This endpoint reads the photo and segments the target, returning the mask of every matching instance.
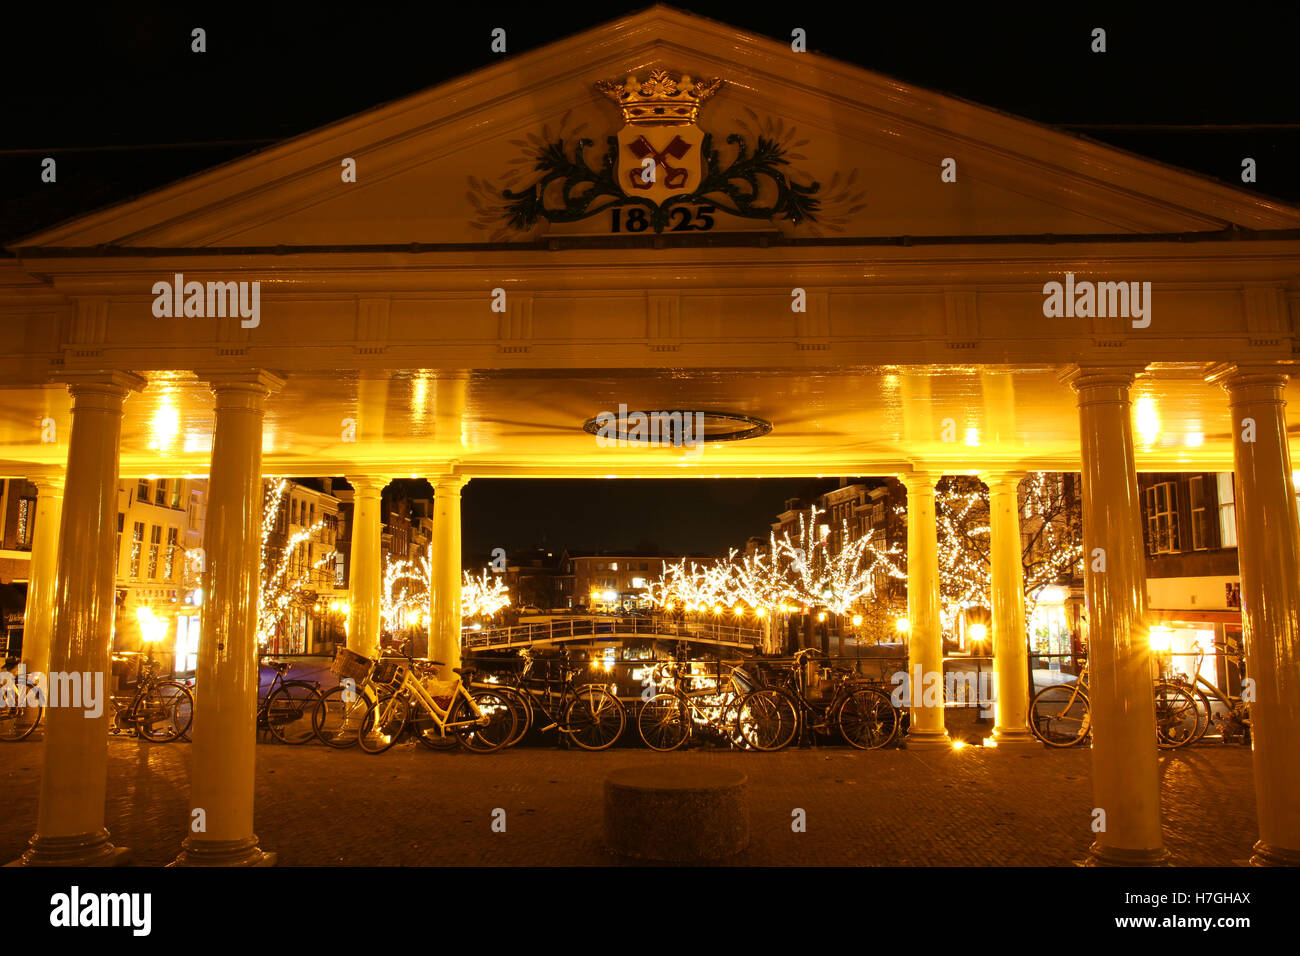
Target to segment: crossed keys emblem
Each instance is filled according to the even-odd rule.
[[[675,167],[669,164],[668,156],[679,161],[689,152],[691,145],[676,135],[662,151],[655,150],[643,135],[627,145],[639,161],[648,157],[652,158],[656,170],[662,169],[664,173],[663,185],[669,189],[678,189],[684,187],[689,176],[689,170]],[[630,170],[628,174],[633,190],[647,190],[653,187],[657,174],[649,183],[642,178],[642,168]]]

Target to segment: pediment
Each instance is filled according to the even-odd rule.
[[[1155,234],[1300,227],[1299,209],[1000,112],[920,88],[669,8],[655,7],[299,137],[123,204],[75,220],[18,243],[14,248],[116,246],[159,248],[344,247],[523,242],[554,235],[606,236],[618,232],[765,232],[797,237],[981,236]],[[653,224],[613,194],[580,203],[629,144],[616,139],[626,125],[618,104],[596,89],[597,82],[648,77],[657,70],[723,81],[685,132],[683,163],[698,162],[700,186],[716,185]],[[355,161],[356,182],[344,181],[347,160]],[[545,196],[534,187],[551,174]]]

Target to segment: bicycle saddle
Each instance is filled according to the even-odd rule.
[[[287,662],[279,661],[267,661],[265,665],[270,667],[282,675],[285,674],[291,665]]]
[[[465,682],[469,682],[476,669],[472,667],[459,667],[450,669],[456,674]]]

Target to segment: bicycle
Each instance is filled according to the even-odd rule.
[[[347,749],[357,745],[362,719],[369,707],[394,691],[386,684],[373,682],[372,678],[377,661],[343,647],[337,647],[330,670],[343,681],[329,690],[322,693],[312,718],[313,731],[321,742],[337,749]]]
[[[0,742],[17,742],[31,735],[40,723],[43,711],[42,698],[37,681],[27,676],[21,668],[11,672],[10,668],[19,662],[17,658],[4,660],[3,671],[10,679],[0,684]]]
[[[257,725],[285,744],[296,745],[305,744],[316,736],[313,724],[313,718],[321,700],[318,682],[299,680],[285,680],[285,675],[292,665],[282,661],[265,661],[275,672],[266,697],[261,700],[257,713]]]
[[[554,730],[583,749],[597,751],[609,748],[618,740],[626,725],[626,712],[619,699],[600,684],[575,685],[573,679],[582,669],[571,665],[567,651],[562,649],[555,661],[559,666],[561,676],[557,681],[548,675],[539,679],[531,676],[538,660],[526,648],[523,655],[526,663],[522,671],[514,677],[515,684],[491,684],[495,690],[514,691],[523,698],[528,723],[525,732],[536,724],[539,709],[548,723],[538,729],[540,733]],[[557,696],[554,689],[557,683],[561,685]],[[531,685],[541,684],[538,693]]]
[[[1030,729],[1037,738],[1049,746],[1063,748],[1081,744],[1091,733],[1091,706],[1087,691],[1089,665],[1086,661],[1076,680],[1070,683],[1049,686],[1036,693],[1030,703]],[[1193,742],[1199,723],[1196,701],[1187,689],[1172,681],[1156,680],[1153,684],[1156,722],[1157,744],[1162,749],[1182,748]]]
[[[845,742],[858,749],[872,750],[884,747],[897,735],[900,723],[898,713],[888,695],[869,683],[852,677],[848,672],[831,670],[832,691],[823,701],[809,698],[804,668],[806,660],[827,656],[817,648],[804,648],[794,654],[783,683],[754,690],[741,701],[739,712],[740,728],[747,742],[757,750],[772,751],[783,749],[806,730],[824,733],[838,732]]]
[[[158,743],[175,741],[189,732],[193,717],[193,698],[188,688],[180,682],[172,679],[160,680],[157,674],[157,662],[147,656],[140,660],[138,676],[133,694],[110,696],[111,717],[110,730],[111,734],[132,733],[145,740]],[[113,659],[120,662],[130,659],[125,655],[119,655]]]
[[[739,702],[755,686],[747,681],[746,672],[738,665],[733,668],[724,685],[721,675],[721,661],[717,662],[720,670],[710,686],[685,690],[680,683],[699,679],[689,675],[682,675],[675,661],[659,663],[653,669],[652,680],[655,685],[668,684],[670,689],[656,693],[644,702],[637,717],[638,732],[646,746],[656,751],[667,752],[683,746],[702,724],[736,746],[745,746],[738,724]]]
[[[466,686],[473,669],[453,668],[456,678],[450,681],[417,678],[411,662],[404,665],[392,659],[380,659],[371,677],[372,681],[391,683],[396,692],[369,705],[361,721],[358,737],[361,748],[368,753],[382,753],[393,746],[411,721],[413,702],[418,714],[413,725],[421,742],[434,749],[444,749],[450,739],[470,751],[484,753],[502,749],[514,734],[517,718],[515,710],[503,696],[490,691],[469,692]]]
[[[1240,735],[1243,744],[1249,744],[1251,735],[1251,720],[1248,703],[1241,698],[1223,690],[1200,674],[1205,653],[1198,640],[1194,645],[1196,658],[1192,672],[1196,677],[1192,680],[1179,673],[1174,673],[1170,680],[1186,688],[1196,700],[1200,722],[1193,742],[1198,742],[1205,737],[1211,725],[1217,721],[1220,725],[1220,737],[1227,744]],[[1222,651],[1228,662],[1238,668],[1239,675],[1244,677],[1245,661],[1236,643],[1229,638],[1212,641],[1216,651]],[[1210,697],[1227,709],[1222,717],[1214,710]]]

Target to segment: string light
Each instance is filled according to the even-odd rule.
[[[316,604],[316,595],[310,587],[313,577],[324,578],[315,573],[334,562],[335,554],[332,550],[306,568],[299,563],[295,574],[292,559],[299,547],[314,539],[326,525],[323,520],[288,536],[283,544],[272,546],[269,536],[276,527],[289,482],[281,478],[276,484],[267,486],[261,529],[261,560],[262,574],[258,605],[257,638],[259,646],[264,647],[275,638],[294,606],[310,607]]]
[[[396,629],[409,619],[417,626],[422,626],[427,617],[430,592],[430,558],[421,554],[414,561],[404,560],[393,561],[386,569],[385,584],[381,597],[381,612],[386,628]],[[510,604],[509,590],[501,575],[490,575],[486,568],[478,579],[463,571],[461,591],[462,618],[491,617]]]
[[[907,581],[906,547],[900,536],[884,544],[873,529],[855,536],[845,520],[836,536],[817,518],[825,512],[814,505],[799,515],[796,535],[771,533],[767,547],[742,556],[733,548],[726,558],[702,564],[685,560],[666,565],[660,577],[647,585],[646,594],[652,604],[668,612],[680,606],[686,614],[715,612],[727,606],[738,619],[748,607],[765,619],[767,607],[782,615],[822,608],[836,615],[873,611],[887,629],[898,613],[883,591],[888,580]],[[973,476],[952,476],[941,482],[935,498],[942,626],[950,631],[963,608],[988,606],[991,579],[988,489]],[[1084,554],[1078,510],[1068,507],[1054,474],[1034,472],[1021,483],[1020,494],[1026,617],[1031,616],[1041,589],[1079,572]],[[906,507],[901,502],[893,507],[894,522],[905,527]],[[896,623],[897,632],[906,635],[905,617]]]

